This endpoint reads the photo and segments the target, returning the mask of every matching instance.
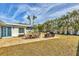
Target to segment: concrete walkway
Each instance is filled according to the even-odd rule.
[[[34,42],[39,41],[51,39],[58,38],[56,37],[45,38],[39,37],[41,38],[31,39],[24,39],[21,37],[17,37],[15,38],[5,38],[7,39],[3,38],[5,39],[0,39],[0,48],[3,47],[11,46],[21,44]]]

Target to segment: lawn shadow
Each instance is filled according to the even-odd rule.
[[[76,56],[79,56],[79,41],[78,39],[78,44],[77,49]]]

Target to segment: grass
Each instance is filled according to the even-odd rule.
[[[65,35],[58,35],[56,36],[60,38],[48,40],[36,42],[31,43],[23,44],[12,46],[0,48],[0,55],[5,56],[55,56],[53,55],[58,56],[73,56],[71,55],[75,56],[77,52],[77,48],[78,44],[79,36],[75,36]]]

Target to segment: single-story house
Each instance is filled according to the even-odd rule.
[[[30,30],[26,28],[28,28],[30,27],[24,24],[16,24],[8,23],[0,22],[0,38],[11,37],[17,37],[18,36],[27,34],[27,32],[31,30],[30,28]]]

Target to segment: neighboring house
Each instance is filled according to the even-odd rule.
[[[0,38],[7,37],[17,37],[18,36],[27,34],[28,30],[29,31],[31,30],[27,29],[29,26],[22,24],[14,24],[8,23],[0,22]]]

